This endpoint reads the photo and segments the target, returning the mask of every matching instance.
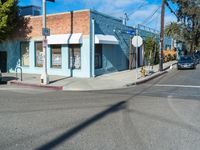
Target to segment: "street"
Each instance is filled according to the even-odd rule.
[[[113,90],[86,92],[67,92],[39,89],[33,89],[14,86],[0,85],[0,149],[5,150],[49,149],[68,150],[170,150],[199,150],[200,146],[200,81],[199,75],[200,73],[200,66],[198,65],[196,70],[173,70],[145,84],[138,85],[128,88]]]

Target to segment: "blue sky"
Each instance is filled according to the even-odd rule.
[[[118,18],[122,17],[125,12],[129,15],[129,18],[128,25],[133,26],[138,25],[136,24],[141,24],[157,29],[159,29],[160,19],[160,12],[161,12],[159,7],[161,4],[161,0],[55,0],[55,3],[49,2],[47,2],[47,13],[49,14],[53,13],[66,12],[74,10],[87,9],[94,9],[101,12],[105,13]],[[20,0],[19,6],[34,5],[41,6],[42,2],[42,0]],[[168,9],[166,9],[166,13],[165,16],[166,20],[166,24],[168,24],[172,21],[176,21],[176,19],[174,15],[170,13]],[[149,17],[156,11],[154,10],[158,10],[153,17]]]

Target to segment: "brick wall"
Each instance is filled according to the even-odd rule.
[[[50,33],[53,34],[58,34],[77,33],[81,33],[84,35],[89,35],[90,29],[90,12],[89,10],[87,11],[81,11],[65,13],[49,15],[47,17],[47,27],[51,29]],[[34,37],[42,36],[42,16],[37,16],[33,17],[26,17],[27,22],[28,26],[27,30],[30,32],[24,33],[24,27],[21,30],[22,33],[23,31],[23,34],[19,34],[22,35],[25,37],[33,38]]]

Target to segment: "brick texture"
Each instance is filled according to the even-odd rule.
[[[47,15],[47,27],[50,28],[50,33],[53,34],[60,34],[77,33],[81,33],[84,35],[89,35],[90,29],[90,11],[82,11],[78,12],[72,12],[60,14]],[[27,33],[20,34],[22,35],[31,38],[35,37],[42,36],[42,16],[37,16],[35,17],[28,17],[27,19],[28,21],[27,26],[30,31]],[[21,30],[24,31],[24,29]]]

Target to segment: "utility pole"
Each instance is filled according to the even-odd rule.
[[[44,71],[41,76],[41,84],[47,85],[49,82],[49,78],[47,72],[47,38],[46,34],[43,34],[43,67]],[[43,0],[43,29],[46,30],[46,0]]]
[[[49,77],[47,71],[47,46],[48,48],[47,36],[51,35],[50,34],[50,29],[47,29],[46,26],[46,1],[53,2],[55,2],[55,0],[42,0],[43,16],[42,20],[43,24],[42,28],[43,42],[43,70],[44,70],[41,76],[41,84],[47,85],[48,83],[49,85]]]
[[[164,43],[164,24],[165,10],[165,0],[162,0],[161,13],[161,21],[160,36],[160,51],[159,56],[160,60],[159,67],[159,71],[163,71],[163,57]]]

